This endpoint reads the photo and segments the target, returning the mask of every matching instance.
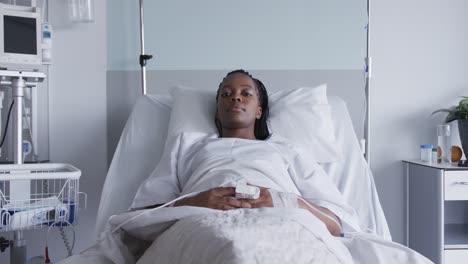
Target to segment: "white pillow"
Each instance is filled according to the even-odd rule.
[[[268,125],[271,133],[278,134],[305,148],[311,152],[317,162],[322,163],[337,162],[340,158],[340,149],[335,138],[335,134],[330,105],[328,104],[326,83],[314,88],[303,87],[287,91],[279,91],[271,94],[269,98],[270,106],[270,116],[268,121]]]
[[[172,104],[170,96],[145,95],[140,97],[137,101],[127,121],[121,136],[106,178],[101,197],[96,222],[96,230],[98,235],[103,229],[109,217],[112,215],[124,212],[128,209],[141,183],[151,174],[162,155],[164,144],[166,141],[167,129],[170,118],[171,104]]]
[[[327,86],[324,84],[314,88],[302,87],[297,89],[274,92],[269,95],[270,116],[268,122],[270,132],[278,134],[307,149],[310,150],[317,162],[322,163],[327,163],[339,161],[340,156],[340,150],[334,136],[334,129],[331,117],[331,113],[327,98],[326,91]],[[168,131],[168,140],[175,139],[181,132],[192,132],[217,133],[214,118],[216,111],[216,91],[202,91],[180,86],[174,88],[171,92],[174,101]]]
[[[177,86],[170,91],[173,99],[173,103],[168,130],[168,138],[176,138],[181,132],[192,132],[217,133],[216,125],[214,121],[216,110],[216,91],[205,91],[197,90],[183,86]]]

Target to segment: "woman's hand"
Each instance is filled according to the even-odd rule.
[[[173,206],[191,206],[204,207],[213,209],[224,210],[230,210],[240,208],[250,208],[252,207],[248,201],[235,199],[235,187],[217,187],[204,192],[202,192],[194,196],[185,198],[176,202]]]
[[[267,188],[256,186],[257,187],[260,189],[260,195],[258,199],[243,199],[240,201],[244,201],[250,204],[252,209],[253,208],[272,207],[273,207],[273,204],[271,195]]]

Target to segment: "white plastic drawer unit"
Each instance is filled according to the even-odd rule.
[[[468,258],[468,250],[445,250],[444,253],[444,260],[445,258],[444,264],[459,264],[466,263],[466,261]]]
[[[466,171],[445,171],[444,186],[445,200],[448,201],[464,200],[468,200],[468,176]]]

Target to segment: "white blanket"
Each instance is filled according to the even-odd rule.
[[[253,140],[234,138],[219,138],[215,135],[209,135],[198,133],[182,133],[166,148],[160,163],[149,178],[143,182],[134,200],[132,208],[140,208],[156,204],[163,204],[183,195],[195,192],[205,191],[212,188],[222,186],[235,186],[237,181],[245,181],[251,184],[273,189],[282,192],[296,193],[312,203],[329,209],[339,218],[345,231],[359,231],[358,217],[355,212],[346,202],[337,188],[323,170],[305,150],[290,143],[282,137],[273,135],[267,140]]]
[[[324,225],[305,210],[294,210],[290,211],[261,209],[262,210],[236,210],[196,216],[186,218],[177,222],[156,240],[141,258],[139,263],[153,263],[156,258],[158,263],[269,263],[351,263],[351,257],[344,246],[336,240],[332,238]]]
[[[359,233],[352,238],[336,238],[331,236],[322,222],[305,210],[282,208],[243,209],[228,211],[221,211],[196,207],[175,207],[131,212],[125,213],[111,218],[106,232],[102,234],[100,239],[92,248],[59,263],[176,263],[301,263],[432,263],[417,253],[403,246],[372,236]],[[122,226],[114,234],[109,230]]]
[[[403,263],[431,263],[418,254],[402,246],[371,236],[354,233],[354,238],[335,238],[329,233],[324,224],[308,211],[295,208],[240,209],[228,211],[221,211],[197,207],[175,207],[129,212],[110,218],[107,230],[95,245],[81,254],[66,260],[62,263],[247,263]],[[318,164],[308,157],[306,152],[277,137],[272,137],[266,141],[254,141],[183,133],[171,147],[166,148],[161,162],[150,177],[142,184],[134,202],[133,208],[167,202],[184,194],[202,191],[215,187],[234,183],[238,180],[246,180],[250,183],[282,191],[296,193],[315,204],[328,208],[340,218],[345,232],[360,230],[354,210],[345,203],[340,193]]]

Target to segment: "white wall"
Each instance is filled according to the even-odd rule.
[[[106,135],[106,77],[107,55],[106,20],[106,1],[94,0],[95,10],[95,19],[94,23],[74,24],[68,22],[67,11],[67,1],[50,1],[50,19],[55,31],[55,35],[53,51],[54,63],[50,72],[51,79],[50,90],[50,157],[52,161],[71,163],[82,170],[81,184],[80,189],[88,194],[88,209],[82,213],[77,229],[77,243],[75,252],[78,252],[91,243],[97,237],[94,231],[97,208],[99,203],[101,189],[107,172]],[[57,250],[63,249],[63,245],[57,248]],[[56,241],[59,246],[61,241]]]
[[[67,12],[67,1],[49,1],[50,21],[54,29],[53,50],[53,64],[50,68],[49,76],[50,88],[49,86],[50,102],[49,116],[50,124],[50,158],[52,162],[60,162],[72,164],[81,169],[82,173],[80,189],[88,194],[88,209],[82,212],[76,229],[77,237],[74,253],[79,252],[92,243],[97,236],[94,232],[97,209],[100,197],[101,188],[107,172],[106,135],[106,67],[107,63],[106,40],[106,1],[95,0],[95,22],[85,24],[73,24],[69,22]],[[28,243],[28,256],[43,254],[45,239],[45,234],[44,230],[24,232]],[[51,255],[53,263],[66,255],[64,246],[56,229],[51,232]],[[0,263],[8,263],[8,254],[0,254]]]
[[[380,196],[394,240],[401,243],[406,241],[405,218],[406,220],[405,193],[406,189],[402,159],[413,159],[419,157],[419,145],[425,143],[437,144],[435,127],[444,116],[429,117],[432,111],[455,104],[461,95],[468,95],[468,2],[464,0],[441,1],[437,0],[417,0],[413,1],[395,0],[393,1],[372,1],[371,15],[372,19],[371,52],[373,60],[372,99],[371,107],[372,111],[371,132],[373,136],[371,150],[372,155],[371,164]]]

